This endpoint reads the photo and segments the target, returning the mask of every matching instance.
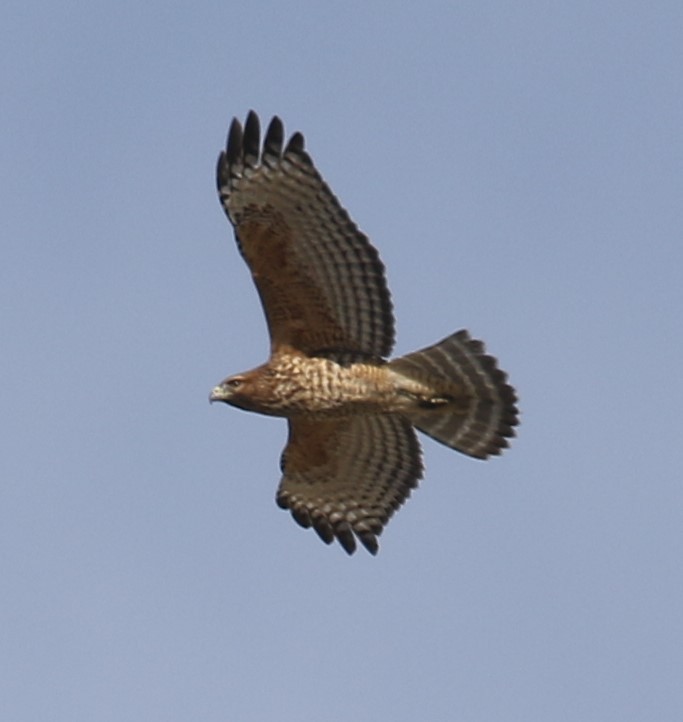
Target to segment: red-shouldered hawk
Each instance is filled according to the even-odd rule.
[[[450,447],[479,459],[501,453],[519,420],[515,392],[482,344],[462,330],[432,346],[387,362],[394,342],[394,317],[382,262],[365,235],[360,232],[316,170],[304,147],[303,135],[295,133],[285,146],[281,119],[273,117],[261,147],[259,118],[252,110],[243,126],[234,118],[225,150],[218,159],[217,182],[220,200],[234,229],[239,249],[250,268],[263,305],[271,340],[271,359],[258,368],[228,378],[213,389],[210,398],[242,409],[288,418],[289,438],[281,460],[282,477],[276,499],[304,527],[312,527],[327,544],[336,538],[350,555],[355,551],[357,538],[373,555],[379,550],[377,538],[394,512],[403,504],[422,476],[421,451],[415,428]]]

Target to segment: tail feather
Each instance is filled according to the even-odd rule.
[[[420,430],[443,444],[476,458],[484,459],[491,455],[499,454],[509,445],[507,440],[515,435],[514,427],[518,424],[517,398],[514,390],[507,382],[507,375],[499,369],[494,358],[486,354],[483,342],[471,338],[466,330],[461,330],[434,345],[391,361],[392,369],[413,380],[426,384],[433,392],[433,396],[420,400],[408,414],[410,421]]]

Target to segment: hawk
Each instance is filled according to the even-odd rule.
[[[358,540],[372,555],[378,552],[378,537],[393,514],[406,500],[422,476],[421,448],[415,429],[460,452],[479,459],[502,453],[518,422],[515,392],[493,358],[485,353],[484,345],[462,329],[430,347],[388,361],[394,342],[394,317],[383,265],[376,250],[350,218],[315,167],[305,148],[302,133],[294,133],[285,144],[283,124],[277,116],[271,120],[262,145],[259,118],[252,110],[243,127],[237,119],[232,120],[225,151],[219,155],[216,181],[222,205],[234,229],[238,247],[251,271],[266,317],[271,343],[270,360],[255,369],[228,377],[211,391],[210,398],[249,411],[287,418],[289,435],[281,460],[282,477],[275,501],[303,527],[312,527],[326,544],[337,540],[348,554],[354,553]]]

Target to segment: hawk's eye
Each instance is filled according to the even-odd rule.
[[[232,389],[235,390],[239,388],[242,384],[242,379],[236,378],[231,378],[226,381],[226,385]]]

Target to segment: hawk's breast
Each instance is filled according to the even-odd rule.
[[[305,414],[320,414],[328,416],[340,416],[363,413],[384,413],[392,410],[392,401],[395,396],[395,391],[391,376],[385,364],[357,363],[342,365],[330,359],[289,354],[277,354],[266,366],[271,377],[273,401],[284,415]]]

